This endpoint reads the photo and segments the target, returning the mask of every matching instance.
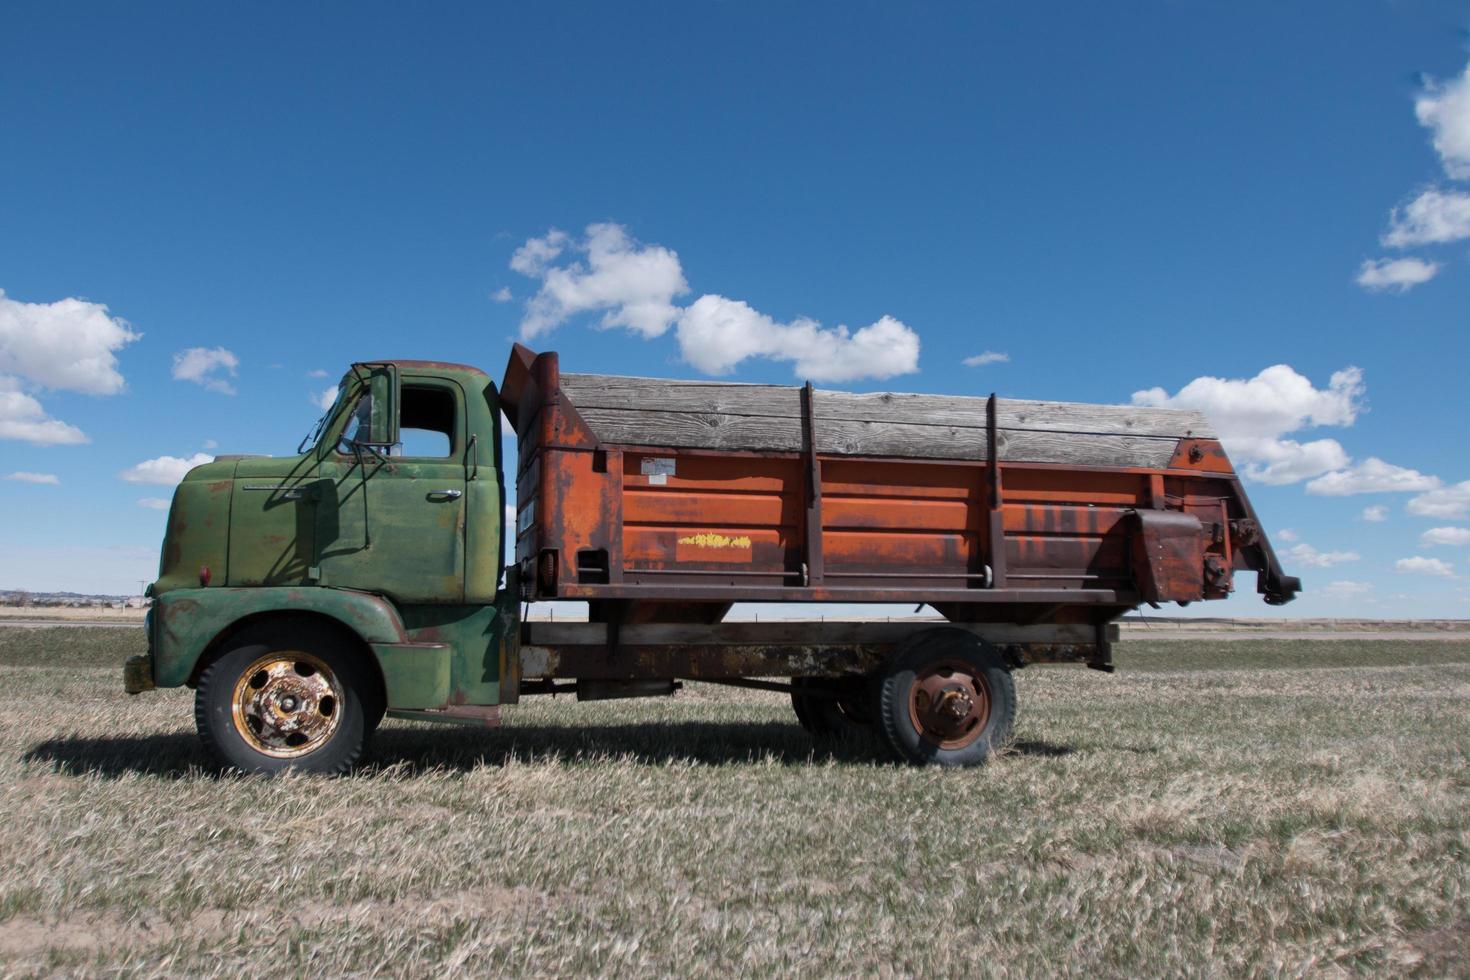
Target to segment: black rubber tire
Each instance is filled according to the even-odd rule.
[[[995,750],[1009,744],[1013,736],[1016,711],[1016,695],[1011,671],[997,649],[967,630],[943,627],[923,631],[908,641],[883,672],[877,687],[877,721],[887,744],[898,760],[915,764],[963,767],[982,765]],[[947,748],[927,738],[915,725],[910,715],[910,699],[917,672],[937,661],[961,661],[973,668],[976,676],[984,681],[989,695],[989,714],[976,739],[963,747]]]
[[[340,634],[316,622],[284,621],[247,628],[231,639],[200,674],[195,694],[196,729],[208,753],[224,768],[246,773],[271,775],[286,771],[335,776],[349,771],[361,756],[381,697],[376,677],[369,674],[359,652],[351,648]],[[267,654],[286,650],[308,653],[323,661],[336,677],[342,690],[337,726],[327,742],[308,754],[290,758],[273,757],[252,746],[236,729],[231,713],[236,681],[257,659]]]
[[[872,698],[866,678],[844,679],[797,677],[792,679],[792,706],[802,727],[816,739],[844,739],[856,734],[871,732],[873,722],[871,708]],[[827,692],[843,695],[840,699],[815,692]]]

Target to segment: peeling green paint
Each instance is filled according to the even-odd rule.
[[[270,614],[307,614],[324,616],[344,626],[367,643],[398,643],[407,640],[401,617],[395,607],[381,596],[343,590],[293,587],[225,588],[174,590],[155,600],[150,646],[154,662],[154,681],[159,688],[187,684],[201,655],[219,638],[240,621]]]
[[[452,685],[451,649],[445,644],[373,644],[372,648],[382,672],[390,709],[409,709],[438,708],[448,704]]]

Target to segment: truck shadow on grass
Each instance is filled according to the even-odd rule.
[[[835,742],[816,742],[797,726],[777,723],[681,723],[586,726],[516,726],[493,730],[436,730],[394,727],[379,731],[368,745],[357,772],[363,775],[391,768],[398,772],[467,771],[480,766],[500,767],[507,764],[588,763],[619,759],[652,766],[674,763],[720,766],[772,761],[793,766],[833,762],[863,765],[896,765],[875,737]],[[111,776],[141,775],[175,779],[212,777],[220,774],[192,732],[152,736],[70,737],[40,741],[23,754],[23,762],[44,764],[63,774]],[[1013,743],[1005,753],[1025,756],[1058,757],[1074,753],[1073,747],[1024,740]]]

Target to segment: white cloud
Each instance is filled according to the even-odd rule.
[[[60,481],[56,475],[51,474],[23,471],[15,471],[2,478],[11,481],[40,485],[59,485]]]
[[[509,287],[502,287],[491,294],[491,299],[497,303],[505,303],[509,302],[513,299],[513,295]]]
[[[1373,588],[1372,584],[1365,582],[1346,580],[1340,580],[1332,582],[1318,590],[1316,594],[1322,598],[1343,599],[1361,598],[1372,592]]]
[[[1295,542],[1299,540],[1299,536],[1297,532],[1290,528],[1284,528],[1277,532],[1277,537],[1281,540],[1288,542]]]
[[[685,310],[679,320],[678,339],[683,359],[706,374],[729,374],[743,359],[758,357],[794,362],[795,375],[815,381],[845,381],[863,378],[884,378],[916,371],[919,353],[919,336],[899,320],[887,316],[850,334],[847,327],[823,328],[818,322],[804,318],[781,324],[743,302],[716,295],[705,295]]]
[[[141,337],[123,319],[110,316],[106,306],[70,297],[53,303],[29,303],[12,300],[0,289],[0,438],[25,441],[40,445],[77,444],[89,441],[80,429],[49,416],[30,390],[56,389],[108,396],[122,391],[126,384],[118,368],[115,352]]]
[[[0,439],[20,440],[39,445],[81,444],[90,441],[81,430],[64,422],[49,417],[40,402],[20,389],[20,381],[0,374]]]
[[[38,387],[105,395],[121,392],[126,384],[117,366],[115,351],[140,338],[123,319],[109,316],[107,306],[69,297],[52,303],[27,303],[11,299],[0,289],[0,374],[16,375]]]
[[[150,497],[140,498],[137,502],[138,506],[150,509],[163,510],[169,509],[171,505],[171,501],[166,498]]]
[[[567,234],[557,229],[551,229],[545,237],[528,239],[523,245],[514,252],[509,264],[511,269],[531,278],[540,277],[546,270],[551,262],[561,255],[569,239]]]
[[[1387,463],[1375,457],[1369,457],[1348,468],[1326,474],[1306,484],[1306,492],[1317,495],[1338,496],[1379,492],[1422,492],[1438,488],[1442,482],[1436,477],[1421,473],[1416,470]]]
[[[1470,545],[1470,528],[1456,527],[1438,527],[1427,530],[1421,534],[1420,541],[1421,547],[1447,546],[1458,547]]]
[[[213,439],[205,439],[202,444],[202,448],[206,450],[211,450],[218,447],[217,441]]]
[[[1432,188],[1422,192],[1412,201],[1391,211],[1390,228],[1382,237],[1383,244],[1390,247],[1402,248],[1451,242],[1470,237],[1470,194]]]
[[[689,291],[677,254],[668,248],[636,242],[620,224],[590,224],[581,240],[554,229],[543,237],[530,239],[511,256],[511,269],[541,282],[537,293],[527,302],[520,332],[526,340],[555,328],[577,313],[601,313],[599,329],[622,327],[646,339],[661,336],[673,326],[684,361],[709,374],[729,374],[745,359],[757,357],[793,362],[796,376],[817,381],[840,381],[893,376],[917,371],[919,335],[890,315],[852,332],[844,325],[828,328],[805,316],[782,323],[739,300],[709,293],[682,309],[673,300]]]
[[[1298,482],[1349,464],[1350,458],[1339,442],[1333,439],[1314,440],[1304,443],[1287,439],[1263,439],[1250,441],[1237,439],[1224,443],[1232,455],[1245,460],[1242,472],[1246,477],[1268,485],[1284,485]]]
[[[316,379],[325,378],[329,376],[329,373],[323,369],[314,369],[307,372],[306,377]]]
[[[203,453],[198,453],[186,459],[167,455],[144,461],[119,473],[118,477],[127,482],[172,486],[178,484],[192,468],[212,461],[213,457]]]
[[[1415,102],[1415,114],[1420,124],[1431,131],[1433,145],[1448,176],[1453,179],[1470,179],[1470,64],[1460,76],[1443,83],[1429,78]],[[1414,199],[1390,211],[1389,228],[1380,239],[1385,246],[1402,249],[1417,246],[1453,242],[1470,237],[1470,194],[1431,186],[1421,191]],[[1357,283],[1370,290],[1396,289],[1402,292],[1436,276],[1440,264],[1416,258],[1365,260],[1359,271]]]
[[[542,281],[538,292],[528,301],[521,325],[521,337],[528,340],[555,328],[576,314],[601,311],[600,328],[625,327],[646,338],[662,336],[676,320],[679,312],[672,299],[689,291],[676,253],[659,245],[643,245],[630,238],[621,225],[606,223],[587,226],[585,239],[575,240],[555,229],[543,238],[529,240],[513,254],[511,269]],[[559,267],[550,264],[567,250],[579,257]]]
[[[1131,401],[1136,405],[1202,410],[1216,427],[1228,452],[1244,465],[1242,471],[1249,478],[1268,484],[1289,484],[1348,466],[1350,457],[1336,440],[1324,439],[1305,442],[1282,438],[1290,432],[1318,426],[1349,426],[1356,420],[1364,393],[1361,370],[1351,366],[1332,374],[1327,388],[1319,389],[1287,364],[1269,366],[1251,379],[1196,378],[1172,396],[1160,387],[1134,392]]]
[[[236,393],[235,387],[224,376],[235,377],[239,361],[234,353],[222,347],[209,348],[195,347],[175,353],[173,357],[172,377],[176,380],[190,381],[212,391],[232,395]]]
[[[1433,490],[1415,497],[1408,502],[1406,508],[1409,513],[1418,516],[1441,518],[1462,518],[1470,516],[1470,479],[1452,486]]]
[[[1396,560],[1394,570],[1399,573],[1408,574],[1420,574],[1439,577],[1454,578],[1453,564],[1436,558],[1427,558],[1418,556]]]
[[[1424,91],[1415,102],[1415,112],[1419,122],[1433,132],[1433,144],[1448,175],[1456,179],[1470,179],[1470,65],[1467,65],[1461,76],[1444,83],[1428,79]]]
[[[997,363],[1007,363],[1011,360],[1008,353],[986,350],[980,354],[964,358],[962,363],[969,367],[977,367]]]
[[[339,385],[334,385],[324,389],[315,395],[312,400],[317,407],[324,412],[332,408],[336,401],[339,391]]]
[[[1361,555],[1352,551],[1338,551],[1322,552],[1307,543],[1299,543],[1285,552],[1288,558],[1295,563],[1312,567],[1326,568],[1341,564],[1360,560]]]
[[[1373,505],[1364,508],[1360,515],[1361,520],[1375,523],[1387,521],[1387,508],[1382,505]]]
[[[1402,292],[1432,279],[1440,269],[1440,264],[1415,258],[1364,260],[1356,278],[1357,284],[1371,291],[1381,291],[1392,289]]]

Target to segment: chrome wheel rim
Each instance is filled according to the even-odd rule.
[[[237,732],[253,750],[275,758],[296,758],[313,752],[329,741],[339,726],[342,712],[343,694],[340,683],[327,665],[314,655],[298,651],[278,651],[260,657],[243,672],[235,684],[232,702],[232,719]]]

